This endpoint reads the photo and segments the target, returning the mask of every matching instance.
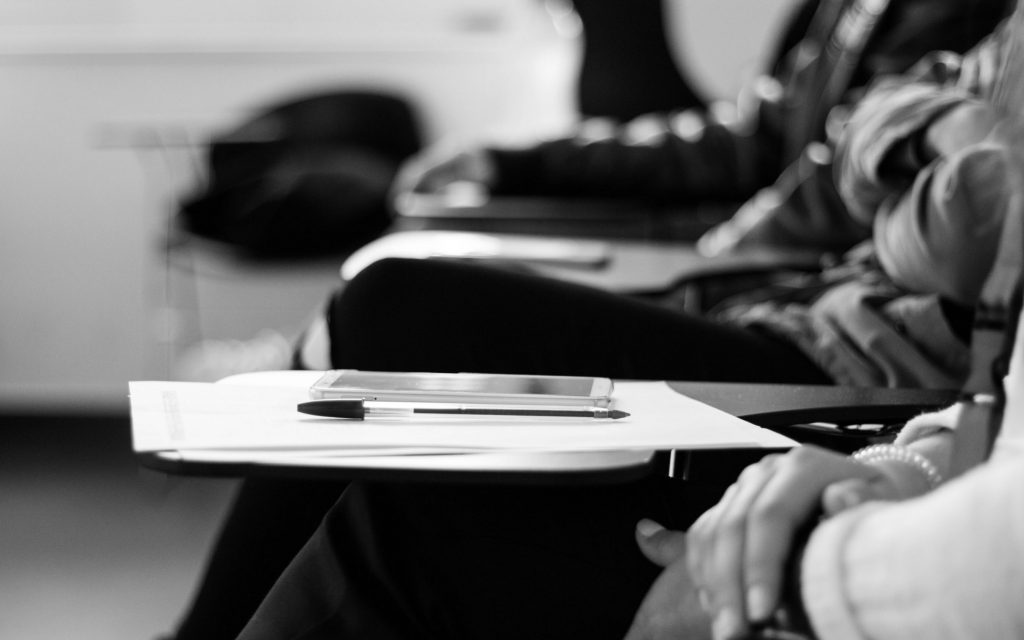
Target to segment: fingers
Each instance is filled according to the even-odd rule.
[[[878,474],[868,467],[838,454],[812,447],[802,447],[782,456],[769,457],[744,471],[715,508],[703,515],[689,531],[687,541],[687,560],[695,582],[704,595],[716,638],[738,638],[748,630],[749,623],[767,620],[778,606],[786,564],[796,532],[819,512],[824,490],[833,483],[848,478],[874,478]]]
[[[829,518],[843,511],[856,507],[870,499],[870,489],[866,480],[859,479],[852,479],[834,483],[825,488],[822,498],[823,513]]]
[[[638,522],[636,529],[636,539],[640,550],[647,559],[660,566],[667,567],[685,554],[686,548],[686,533],[668,530],[652,520],[645,519]]]
[[[859,478],[843,480],[830,484],[824,491],[822,497],[822,504],[824,515],[830,517],[846,510],[853,508],[870,501],[885,500],[896,500],[900,498],[899,490],[888,477],[882,476],[872,479]]]
[[[746,548],[749,543],[748,516],[774,473],[780,459],[774,455],[745,470],[717,507],[696,523],[691,531],[691,550],[699,545],[699,552],[688,555],[695,580],[702,589],[708,614],[712,617],[713,632],[716,638],[731,638],[740,636],[748,627],[746,573],[745,569]]]
[[[985,139],[996,125],[999,119],[992,107],[983,103],[966,101],[949,110],[935,120],[925,132],[924,147],[931,159],[954,154]]]
[[[821,485],[807,479],[814,474],[813,465],[818,462],[806,460],[806,456],[796,455],[779,464],[760,492],[756,503],[749,508],[745,521],[745,546],[742,551],[745,618],[757,622],[767,620],[780,605],[785,569],[797,530],[812,519],[819,508]]]

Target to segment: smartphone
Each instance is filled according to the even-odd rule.
[[[609,378],[593,377],[462,373],[382,372],[341,369],[328,371],[310,388],[310,397],[318,399],[343,398],[358,398],[375,401],[516,404],[571,406],[606,406],[610,405],[613,382]]]

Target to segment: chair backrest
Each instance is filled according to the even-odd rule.
[[[182,202],[180,220],[189,232],[228,244],[252,257],[293,258],[348,252],[375,237],[390,223],[388,196],[392,181],[402,161],[419,150],[422,143],[418,120],[411,103],[398,95],[356,90],[336,90],[288,100],[267,107],[229,131],[215,137],[209,144],[207,186]]]

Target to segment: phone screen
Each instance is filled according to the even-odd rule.
[[[437,392],[452,393],[469,393],[515,395],[523,394],[589,397],[594,384],[593,378],[548,376],[525,376],[490,374],[399,373],[356,371],[342,371],[330,385],[331,389],[339,390],[350,389],[370,389],[382,391]]]

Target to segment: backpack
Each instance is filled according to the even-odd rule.
[[[390,222],[388,195],[393,177],[404,160],[421,149],[421,134],[413,107],[401,97],[364,91],[336,91],[291,99],[266,108],[230,130],[214,137],[207,146],[206,185],[182,201],[179,211],[180,226],[190,233],[229,244],[248,256],[258,258],[290,258],[349,252],[379,235]]]

